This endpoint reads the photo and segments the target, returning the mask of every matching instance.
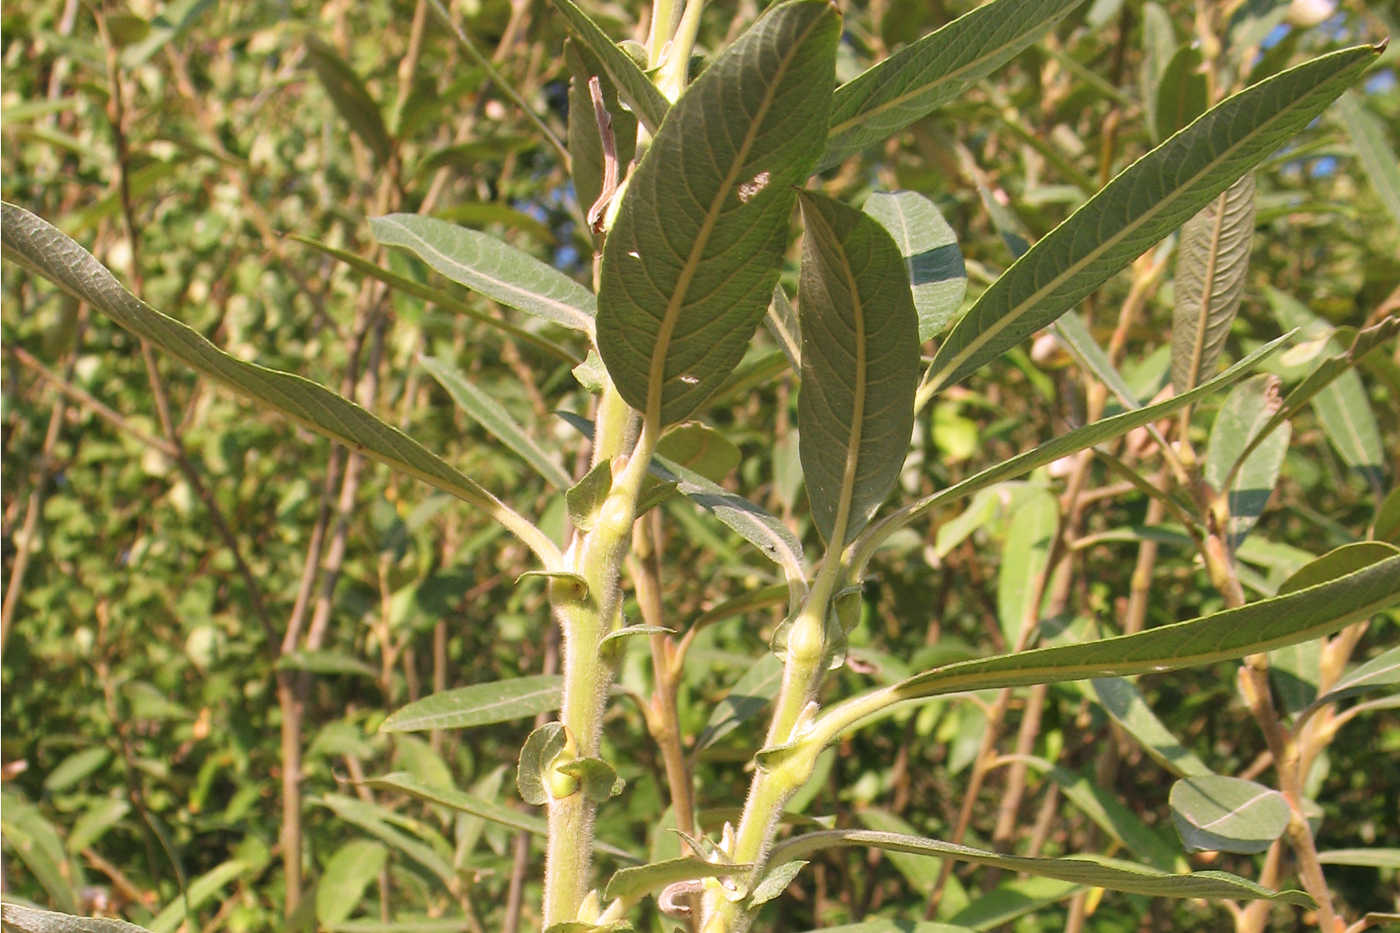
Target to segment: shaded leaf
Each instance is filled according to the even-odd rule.
[[[1205,111],[1208,103],[1208,83],[1203,68],[1203,54],[1193,43],[1179,47],[1169,60],[1158,82],[1154,112],[1154,138],[1164,139],[1188,125]]]
[[[748,668],[712,711],[705,728],[697,739],[695,747],[698,751],[706,749],[744,722],[753,718],[771,703],[781,684],[784,665],[772,653],[766,653]]]
[[[545,263],[485,233],[426,216],[399,213],[371,219],[370,228],[375,240],[385,246],[401,247],[413,253],[445,277],[505,305],[579,331],[591,333],[597,300],[587,288]]]
[[[338,794],[327,794],[320,797],[308,798],[308,803],[318,804],[331,810],[340,820],[358,827],[396,851],[418,863],[433,874],[446,886],[454,884],[455,872],[450,863],[451,849],[439,834],[426,824],[398,813],[382,805]]]
[[[934,359],[926,383],[933,392],[959,381],[1049,323],[1194,214],[1304,126],[1361,75],[1378,50],[1373,47],[1359,47],[1319,57],[1233,95],[1129,167],[1012,265],[978,300],[947,337]]]
[[[918,320],[918,337],[921,344],[949,327],[961,306],[966,291],[967,279],[963,258],[954,232],[932,201],[913,191],[875,192],[865,202],[862,210],[881,224],[894,240],[905,262]]]
[[[1214,773],[1196,754],[1183,746],[1150,709],[1141,693],[1133,683],[1121,678],[1097,678],[1091,682],[1092,694],[1106,712],[1132,736],[1151,757],[1172,773],[1182,777],[1208,775]]]
[[[799,304],[802,339],[802,381],[798,415],[801,458],[814,522],[834,551],[860,532],[895,485],[906,454],[913,425],[915,388],[918,376],[917,319],[897,245],[875,220],[834,200],[803,191],[799,197],[805,226]]]
[[[606,70],[618,92],[649,131],[654,135],[661,125],[670,105],[666,98],[632,58],[608,37],[598,25],[570,0],[552,0],[553,4],[564,16],[572,33],[577,37],[582,46],[593,54]]]
[[[1058,497],[1046,489],[1033,487],[1018,499],[1011,517],[998,574],[997,605],[1000,624],[1007,648],[1013,650],[1022,647],[1023,632],[1038,621],[1040,607],[1031,601],[1039,591],[1036,582],[1045,572],[1049,564],[1051,549],[1058,533],[1060,513]]]
[[[550,789],[547,782],[548,772],[554,760],[564,748],[566,741],[565,727],[560,722],[547,722],[532,731],[521,750],[517,768],[517,788],[523,801],[532,805],[545,805],[550,798]]]
[[[431,356],[421,356],[419,363],[448,393],[459,408],[534,469],[541,476],[557,489],[566,489],[573,483],[570,477],[550,453],[546,451],[509,415],[498,401],[465,378],[457,367]]]
[[[526,718],[559,709],[563,678],[559,675],[533,675],[506,680],[441,691],[404,706],[389,716],[380,726],[381,732],[405,732],[465,728]]]
[[[1240,853],[1264,852],[1286,829],[1290,816],[1289,805],[1279,792],[1252,781],[1220,775],[1210,775],[1181,779],[1173,784],[1169,797],[1174,825],[1188,851],[1222,851]]]
[[[790,886],[807,862],[802,860],[794,860],[779,865],[770,870],[755,884],[748,901],[749,907],[757,907],[781,895]]]
[[[1177,42],[1170,16],[1161,5],[1149,0],[1141,8],[1143,53],[1141,62],[1139,80],[1146,125],[1155,142],[1161,140],[1156,134],[1157,120],[1156,116],[1157,94],[1163,73],[1174,52]]]
[[[1389,212],[1392,222],[1400,223],[1400,161],[1387,139],[1384,124],[1365,105],[1361,96],[1356,92],[1347,92],[1338,100],[1337,113],[1351,138],[1354,151],[1381,204]]]
[[[31,803],[15,793],[7,791],[0,795],[0,830],[7,850],[13,853],[38,882],[54,905],[65,911],[76,911],[78,907],[77,887],[82,883],[76,864],[69,859],[57,830]]]
[[[1400,869],[1400,848],[1355,848],[1318,852],[1318,861],[1323,864],[1335,864],[1394,869]],[[1400,918],[1400,915],[1392,915],[1392,919]]]
[[[948,858],[1088,886],[1160,897],[1267,900],[1307,907],[1313,906],[1312,898],[1300,891],[1271,891],[1240,877],[1223,872],[1209,871],[1174,874],[1120,860],[1092,855],[1083,855],[1067,858],[1036,858],[1012,856],[923,837],[863,830],[833,830],[803,834],[774,847],[771,860],[776,863],[831,848],[853,846],[872,847],[891,852],[904,852],[938,858]]]
[[[602,133],[598,124],[588,84],[590,77],[598,77],[604,108],[609,116],[619,183],[633,159],[637,135],[637,120],[633,113],[620,106],[615,85],[603,66],[591,52],[571,39],[564,45],[564,58],[572,78],[570,82],[567,137],[571,161],[571,175],[578,203],[585,213],[596,202],[603,188],[605,176],[605,154]]]
[[[190,882],[186,891],[163,909],[149,924],[150,933],[174,933],[185,922],[187,915],[220,896],[224,888],[257,867],[247,861],[238,858],[224,862]]]
[[[387,860],[389,850],[380,842],[360,839],[351,841],[341,846],[330,858],[317,884],[316,893],[316,918],[319,923],[329,925],[348,919],[359,905],[365,889],[377,876]]]
[[[955,98],[1036,41],[1082,0],[994,0],[910,44],[837,89],[833,99],[829,138],[819,168],[826,169],[867,147],[885,139]]]
[[[598,350],[622,396],[656,428],[682,419],[706,401],[738,364],[771,299],[786,243],[794,189],[810,172],[824,138],[840,18],[825,0],[799,0],[772,8],[710,65],[673,107],[632,177],[603,253],[597,331]]]
[[[360,78],[333,47],[314,35],[306,35],[307,53],[317,77],[338,111],[354,133],[368,146],[381,166],[388,162],[392,154],[393,144],[378,106],[369,94]]]
[[[1263,374],[1244,381],[1230,393],[1213,423],[1205,459],[1203,478],[1218,495],[1223,496],[1228,509],[1229,526],[1225,530],[1232,549],[1237,547],[1258,520],[1273,492],[1287,450],[1291,432],[1288,423],[1278,424],[1271,435],[1256,444],[1251,444],[1282,405],[1278,377]]]
[[[1192,388],[1213,370],[1238,309],[1247,276],[1254,225],[1254,176],[1247,173],[1182,226],[1177,252],[1172,330],[1172,383],[1177,392]]]
[[[285,654],[279,657],[276,665],[279,670],[295,670],[324,675],[346,674],[366,677],[378,681],[379,672],[363,660],[347,653],[330,650],[318,650],[316,651],[296,651]]]
[[[772,300],[764,320],[765,325],[775,340],[794,371],[800,372],[801,338],[796,311],[781,285],[775,285]]]
[[[545,563],[551,563],[559,550],[541,531],[480,486],[406,435],[384,423],[354,403],[302,377],[248,363],[226,354],[188,326],[155,310],[125,290],[111,273],[75,242],[38,217],[7,202],[3,206],[3,242],[6,255],[57,284],[78,299],[89,302],[127,330],[148,341],[195,370],[310,429],[478,507],[520,537]]]

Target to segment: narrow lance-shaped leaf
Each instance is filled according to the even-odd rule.
[[[465,378],[455,367],[433,357],[425,356],[420,358],[420,364],[448,393],[460,409],[525,461],[541,476],[557,489],[567,489],[572,483],[571,478],[549,453],[544,450],[518,423],[507,414],[499,402]]]
[[[583,45],[600,61],[623,98],[650,132],[655,133],[661,125],[670,105],[663,94],[630,56],[607,36],[599,26],[571,0],[551,0],[568,22],[570,29]]]
[[[1156,121],[1154,137],[1160,139],[1167,137],[1179,130],[1201,115],[1208,105],[1208,82],[1202,70],[1203,56],[1200,50],[1190,43],[1178,48],[1169,61],[1159,80],[1154,115]]]
[[[1318,637],[1400,603],[1400,558],[1399,554],[1332,581],[1282,596],[1148,631],[1082,644],[1064,645],[942,666],[833,707],[818,719],[813,732],[834,739],[844,729],[883,712],[902,701],[977,690],[1159,672],[1229,660]]]
[[[613,183],[620,182],[633,158],[637,136],[637,121],[635,115],[620,106],[615,85],[594,55],[571,39],[565,42],[564,55],[570,74],[567,140],[571,158],[571,172],[575,193],[582,211],[588,212],[604,189],[608,172],[604,128],[600,127],[589,85],[591,79],[597,77],[603,106],[608,120],[607,131],[610,135],[616,174]]]
[[[1182,227],[1177,253],[1172,331],[1172,383],[1178,392],[1194,387],[1208,373],[1219,356],[1240,303],[1248,271],[1250,248],[1254,230],[1254,175],[1245,174]]]
[[[1244,382],[1230,393],[1212,425],[1203,478],[1228,505],[1229,526],[1226,531],[1233,551],[1257,522],[1273,492],[1290,439],[1290,425],[1280,423],[1269,437],[1251,448],[1251,443],[1282,404],[1278,377],[1262,374]],[[1247,457],[1242,452],[1253,449]]]
[[[17,933],[149,933],[148,929],[121,920],[79,917],[68,914],[34,908],[14,903],[6,902],[0,905],[0,916],[6,933],[13,930]]]
[[[863,210],[881,224],[895,241],[905,261],[918,319],[918,340],[923,343],[943,332],[952,322],[963,301],[967,284],[965,265],[955,234],[932,201],[913,191],[875,192],[865,202]]]
[[[470,306],[456,295],[397,274],[351,253],[303,236],[292,234],[291,238],[339,260],[358,272],[380,281],[398,291],[438,305],[444,309],[470,317],[508,334],[515,339],[538,348],[563,361],[575,364],[582,360],[579,354],[529,331]]]
[[[559,675],[533,675],[508,680],[441,691],[404,706],[389,716],[380,726],[381,731],[402,732],[465,728],[531,717],[559,709],[563,678]]]
[[[993,0],[903,48],[839,88],[834,96],[829,139],[820,167],[825,169],[888,137],[964,93],[971,86],[1020,53],[1050,29],[1083,0]]]
[[[852,566],[861,568],[878,547],[890,534],[940,506],[959,500],[1001,481],[1015,478],[1070,454],[1118,437],[1133,429],[1157,420],[1222,388],[1230,386],[1247,376],[1259,362],[1277,352],[1290,337],[1286,335],[1250,354],[1224,372],[1193,390],[1152,405],[1128,411],[1074,430],[1038,447],[988,468],[958,483],[906,505],[871,527],[857,541]]]
[[[1173,784],[1169,798],[1174,824],[1187,851],[1222,851],[1245,854],[1263,852],[1283,833],[1289,823],[1290,810],[1287,802],[1279,792],[1252,781],[1222,775],[1207,775],[1181,779]]]
[[[800,451],[814,522],[835,551],[862,530],[896,483],[912,430],[918,367],[917,318],[899,250],[887,232],[871,217],[829,198],[803,191],[800,197],[805,230],[799,296],[802,343],[802,383],[799,405]]]
[[[1002,551],[1002,559],[998,574],[997,607],[1000,624],[1007,648],[1012,650],[1022,647],[1027,627],[1038,621],[1039,605],[1032,604],[1032,599],[1041,589],[1034,584],[1044,573],[1049,564],[1051,549],[1057,535],[1060,517],[1058,497],[1045,488],[1032,487],[1017,502]]]
[[[545,263],[485,233],[429,217],[410,214],[393,214],[370,220],[371,232],[380,244],[407,249],[448,278],[505,305],[579,331],[591,333],[596,301],[589,289]]]
[[[377,877],[389,854],[387,847],[377,841],[358,839],[344,844],[334,853],[326,864],[316,888],[316,918],[321,924],[329,926],[348,919],[358,906],[369,883]]]
[[[815,852],[836,847],[858,846],[951,859],[1113,890],[1159,897],[1261,899],[1307,907],[1313,906],[1313,900],[1302,891],[1271,891],[1245,879],[1225,872],[1209,871],[1175,874],[1116,859],[1085,855],[1068,858],[1039,858],[1012,856],[924,837],[865,830],[832,830],[804,834],[776,846],[770,859],[774,863],[805,857]]]
[[[1141,693],[1133,683],[1122,678],[1098,678],[1086,685],[1085,695],[1098,701],[1102,708],[1132,736],[1150,756],[1169,771],[1181,777],[1212,774],[1211,769],[1193,752],[1181,744],[1152,711]]]
[[[705,401],[739,362],[770,301],[785,247],[794,189],[811,171],[827,128],[839,15],[825,0],[800,0],[773,8],[718,57],[673,107],[632,177],[603,254],[597,330],[598,351],[624,399],[657,427],[683,419]]]
[[[317,76],[337,109],[353,131],[371,150],[381,165],[388,161],[392,153],[393,145],[378,106],[369,94],[360,78],[332,47],[314,35],[307,35],[307,52]]]
[[[406,435],[384,423],[354,403],[302,377],[244,362],[222,351],[186,325],[155,310],[125,290],[112,274],[84,249],[41,218],[7,202],[3,206],[3,242],[6,255],[52,281],[81,300],[87,301],[123,327],[203,374],[306,427],[482,509],[522,539],[547,565],[558,558],[558,547],[536,527],[480,486]]]
[[[1367,109],[1356,92],[1348,92],[1339,99],[1337,112],[1351,137],[1354,150],[1381,203],[1389,213],[1393,223],[1400,223],[1400,161],[1387,140],[1383,123]]]
[[[962,379],[1053,320],[1198,211],[1302,128],[1363,73],[1379,50],[1366,45],[1322,56],[1261,82],[1229,98],[1133,164],[1019,259],[987,290],[947,336],[925,380],[935,392]]]
[[[751,869],[752,865],[715,863],[695,856],[684,856],[678,858],[622,869],[614,873],[608,882],[604,891],[604,897],[610,900],[621,897],[636,897],[646,893],[658,891],[675,882],[712,877],[726,877],[743,873]]]

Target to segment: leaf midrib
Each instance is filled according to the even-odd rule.
[[[946,373],[955,372],[964,361],[1024,314],[1024,309],[1036,305],[1048,293],[1057,289],[1104,253],[1161,213],[1162,205],[1171,203],[1173,199],[1168,197],[1160,200],[1119,230],[1116,235],[1102,242],[1081,259],[1016,305],[1012,312],[1001,316],[975,337],[946,364],[938,375],[941,382]],[[1223,162],[1228,161],[1228,156],[1293,112],[1293,106],[1278,111],[1266,121],[1216,155],[1187,181],[1176,186],[1175,192],[1192,186]],[[1189,131],[1216,111],[1207,113],[1144,156],[1118,176],[1110,185],[1116,183],[1125,173],[1165,147],[1178,136]],[[1019,265],[1034,253],[1035,249],[1051,239],[1047,235],[1010,268]],[[1324,80],[1333,79],[1345,69],[1340,69]],[[1072,221],[1075,215],[1071,215],[1061,226]],[[1104,194],[1104,188],[1089,204]]]
[[[712,200],[685,262],[679,274],[659,327],[649,369],[646,422],[655,429],[660,427],[665,365],[670,349],[671,340],[692,281],[700,266],[700,261],[717,221],[722,205],[738,181],[740,173],[759,130],[771,107],[777,90],[806,39],[823,21],[826,15],[825,11],[813,19],[788,47],[773,78],[765,87],[760,106],[749,126],[716,196]]]
[[[1212,201],[1216,208],[1209,240],[1208,256],[1204,272],[1196,317],[1196,326],[1187,376],[1187,387],[1195,385],[1199,380],[1212,298],[1214,292],[1216,271],[1229,188]]]

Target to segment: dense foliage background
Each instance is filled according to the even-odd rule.
[[[4,891],[45,905],[124,916],[155,929],[251,930],[293,928],[533,929],[541,869],[536,841],[506,827],[360,783],[398,770],[517,806],[512,771],[526,724],[415,734],[377,732],[388,712],[437,689],[550,670],[554,640],[541,584],[517,578],[530,560],[488,520],[207,385],[54,289],[7,264],[4,288]],[[86,244],[144,298],[240,356],[339,387],[553,530],[563,530],[564,502],[460,412],[419,362],[425,354],[448,362],[578,470],[585,445],[554,410],[587,413],[592,400],[570,372],[580,348],[565,330],[527,326],[537,339],[506,341],[482,318],[504,312],[369,238],[367,217],[421,211],[494,233],[588,282],[592,241],[557,155],[424,3],[69,3],[7,3],[3,13],[3,193]],[[935,200],[960,241],[973,296],[1012,259],[1005,233],[1035,239],[1202,105],[1297,59],[1397,32],[1393,11],[1358,2],[1309,23],[1307,6],[1095,1],[974,90],[890,143],[823,174],[827,192],[858,201],[863,189],[915,189]],[[877,558],[841,687],[1008,647],[999,619],[1001,556],[1011,514],[1037,489],[1075,500],[1060,625],[1150,627],[1219,609],[1222,598],[1146,498],[1098,462],[1076,473],[1070,465],[976,499],[957,525],[903,534]],[[1393,50],[1358,90],[1258,171],[1255,251],[1227,358],[1300,325],[1314,339],[1335,325],[1361,326],[1400,306],[1400,229],[1393,163],[1400,108]],[[1393,482],[1400,435],[1400,351],[1392,344],[1367,357],[1341,410],[1372,426],[1359,441],[1315,405],[1298,416],[1277,490],[1251,540],[1246,588],[1264,595],[1311,556],[1366,536]],[[1223,929],[1218,908],[1120,895],[1066,901],[1067,891],[962,869],[942,883],[938,863],[850,851],[824,856],[764,919],[770,929],[804,929],[876,916],[919,918],[932,889],[945,887],[940,918],[998,884],[1015,930]],[[823,758],[822,775],[792,808],[849,825],[951,834],[985,729],[992,696],[932,702],[852,738]],[[918,421],[904,492],[937,489],[1083,421],[1096,384],[1047,336],[943,395]],[[767,648],[780,608],[719,619],[695,638],[679,702],[680,725],[694,756],[702,822],[713,834],[741,802],[757,724],[721,702]],[[1033,754],[1095,781],[1149,826],[1167,830],[1167,775],[1071,688],[1013,699],[1001,750]],[[729,483],[813,537],[796,465],[795,378],[764,331],[749,359],[704,414],[741,452]],[[1322,848],[1400,847],[1400,716],[1390,707],[1343,728],[1311,783]],[[464,0],[453,17],[561,138],[570,106],[563,22],[541,1]],[[605,732],[628,795],[602,812],[601,839],[634,851],[677,849],[657,822],[668,796],[642,714],[650,676],[644,641],[634,638]],[[665,507],[664,594],[678,621],[774,582],[772,571],[709,517],[678,500]],[[1221,774],[1261,775],[1264,746],[1224,666],[1143,679],[1152,709]],[[1099,291],[1080,309],[1144,399],[1164,384],[1173,281],[1165,246]],[[1020,852],[1116,851],[1073,791],[1034,767],[1011,829],[995,830],[1010,764],[998,763],[974,801],[968,838]],[[875,1],[848,8],[841,79],[965,10],[963,2]],[[1327,874],[1349,914],[1399,909],[1396,867],[1330,866]],[[389,289],[328,254],[333,247],[450,294],[448,303]],[[700,44],[716,49],[760,12],[752,0],[708,9]],[[589,10],[622,39],[642,11],[590,2]],[[1361,637],[1358,660],[1394,643],[1395,612]],[[1256,877],[1261,858],[1225,855],[1196,861]],[[303,876],[289,881],[285,847],[298,813]],[[284,810],[283,779],[299,760],[301,805]],[[1147,471],[1160,469],[1148,444],[1119,454]],[[1302,928],[1304,912],[1277,907],[1271,929]],[[1202,69],[1176,49],[1204,36]],[[1190,438],[1203,447],[1213,412],[1196,416]]]

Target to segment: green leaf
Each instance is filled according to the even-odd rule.
[[[888,850],[885,856],[915,892],[926,898],[933,892],[942,873],[940,862],[929,859],[920,854],[894,850]],[[857,811],[855,816],[866,829],[879,832],[912,836],[917,835],[913,826],[899,817],[877,807],[866,807]]]
[[[601,460],[576,483],[567,488],[565,496],[567,510],[571,524],[576,528],[585,532],[591,530],[595,522],[599,511],[611,492],[613,479],[610,462],[606,460]],[[645,511],[639,504],[638,513]]]
[[[1231,549],[1236,548],[1258,520],[1272,494],[1287,451],[1291,432],[1288,423],[1279,424],[1270,436],[1256,445],[1251,443],[1282,405],[1278,377],[1262,374],[1243,382],[1230,393],[1212,425],[1203,474],[1204,479],[1218,495],[1226,496],[1229,524],[1226,530]],[[1245,450],[1253,451],[1244,457]]]
[[[1133,683],[1121,678],[1098,678],[1091,681],[1091,698],[1096,699],[1105,711],[1129,733],[1152,758],[1172,773],[1182,777],[1208,775],[1214,773],[1195,753],[1184,747],[1151,710],[1141,693]]]
[[[829,138],[819,168],[829,168],[864,149],[887,138],[963,94],[975,84],[1035,42],[1082,0],[993,0],[908,45],[836,90],[833,100]]]
[[[774,847],[770,860],[775,864],[827,849],[851,846],[872,847],[891,852],[904,852],[938,858],[946,858],[1093,887],[1159,897],[1265,900],[1307,907],[1313,906],[1312,898],[1300,891],[1274,892],[1232,874],[1210,871],[1175,874],[1120,860],[1093,855],[1083,855],[1066,858],[1039,858],[1012,856],[924,837],[864,830],[831,830],[800,835]]]
[[[649,131],[654,134],[662,124],[670,105],[666,98],[632,58],[608,37],[598,25],[570,0],[552,0],[555,6],[565,17],[570,29],[582,45],[599,60],[621,96]]]
[[[805,226],[799,299],[802,346],[802,383],[798,411],[800,451],[814,523],[834,551],[860,532],[896,484],[912,432],[918,365],[917,319],[898,247],[877,221],[833,199],[802,191],[799,197]]]
[[[614,768],[600,758],[585,757],[576,759],[558,766],[557,771],[577,778],[587,798],[596,803],[600,803],[620,794],[625,786],[625,781],[617,775]]]
[[[1400,602],[1400,554],[1339,578],[1298,592],[1131,635],[1118,636],[1084,644],[1063,645],[945,665],[830,708],[816,723],[815,730],[833,738],[843,730],[905,700],[978,690],[1167,671],[1242,657],[1331,633]]]
[[[49,793],[59,793],[68,790],[98,769],[104,766],[111,757],[110,751],[105,746],[97,745],[77,751],[67,757],[45,776],[42,787]]]
[[[633,898],[656,891],[676,882],[714,877],[730,877],[748,872],[753,865],[712,863],[696,856],[685,856],[649,864],[621,869],[613,874],[609,880],[604,891],[604,899],[611,900],[617,898]]]
[[[445,277],[507,306],[586,334],[591,333],[597,300],[587,288],[542,261],[487,234],[430,217],[401,213],[370,219],[371,233],[381,245],[403,248],[413,253]]]
[[[76,911],[78,907],[77,889],[81,882],[81,875],[76,863],[69,859],[58,832],[34,805],[16,793],[5,791],[0,797],[0,833],[7,849],[13,853],[38,882],[54,905],[65,911]]]
[[[699,407],[736,367],[771,299],[785,249],[794,189],[811,171],[827,126],[839,15],[825,0],[799,0],[772,8],[712,63],[673,107],[632,177],[603,253],[597,325],[598,351],[623,397],[655,427],[679,421]]]
[[[1354,91],[1342,95],[1337,104],[1337,113],[1351,138],[1354,151],[1380,202],[1389,213],[1393,223],[1400,223],[1400,163],[1386,136],[1385,125],[1365,106],[1361,97]]]
[[[1183,225],[1177,251],[1172,330],[1172,385],[1179,392],[1197,385],[1212,369],[1221,352],[1240,303],[1248,271],[1250,250],[1254,231],[1254,176],[1247,173]]]
[[[1335,864],[1393,869],[1400,869],[1400,848],[1355,848],[1318,852],[1318,861],[1323,864]]]
[[[354,403],[302,377],[245,362],[222,351],[188,326],[155,310],[126,291],[109,272],[84,249],[41,218],[7,202],[3,206],[3,242],[6,255],[106,314],[123,327],[204,375],[318,433],[478,507],[520,537],[546,564],[553,564],[559,550],[540,530],[479,485],[407,436],[383,422]]]
[[[1208,104],[1208,82],[1203,69],[1203,55],[1193,43],[1179,47],[1168,62],[1159,80],[1154,111],[1155,125],[1154,138],[1161,139],[1168,137],[1194,121],[1205,111]]]
[[[224,862],[192,881],[186,891],[171,902],[150,922],[150,933],[173,933],[182,926],[189,914],[221,895],[224,888],[242,876],[251,872],[255,866],[244,860],[233,859]]]
[[[1259,361],[1278,351],[1286,340],[1286,336],[1276,340],[1246,357],[1213,379],[1190,391],[1153,405],[1128,411],[1066,433],[1032,450],[1003,461],[951,486],[906,505],[870,528],[858,541],[852,567],[861,568],[886,537],[915,519],[943,505],[972,495],[997,483],[1023,475],[1068,455],[1114,438],[1159,419],[1223,387],[1233,384],[1246,376]]]
[[[1388,650],[1353,668],[1337,681],[1329,691],[1313,705],[1319,706],[1339,701],[1368,691],[1400,685],[1400,645]]]
[[[577,353],[507,321],[472,307],[450,292],[429,286],[393,272],[346,251],[338,249],[304,236],[292,234],[291,238],[345,263],[358,272],[382,282],[398,291],[437,305],[442,309],[466,316],[499,330],[517,340],[535,347],[563,361],[573,364],[578,363],[580,358]]]
[[[800,372],[801,339],[796,311],[781,284],[775,285],[772,300],[764,320],[765,325],[775,340],[794,371]]]
[[[637,118],[619,104],[616,87],[597,58],[571,38],[564,43],[564,59],[572,78],[570,82],[567,137],[571,161],[571,174],[576,196],[581,209],[586,213],[597,201],[605,183],[606,165],[604,144],[589,86],[590,77],[597,77],[604,107],[609,119],[617,174],[613,183],[620,183],[634,157],[637,134]]]
[[[1372,522],[1371,537],[1376,540],[1400,546],[1400,486],[1387,494],[1377,507],[1376,514]]]
[[[328,861],[316,887],[316,918],[322,925],[333,925],[349,918],[359,905],[365,889],[377,876],[387,860],[389,850],[381,842],[359,839],[343,844]]]
[[[974,928],[931,921],[908,922],[877,918],[851,924],[845,924],[833,927],[824,927],[819,930],[809,931],[809,933],[972,933]]]
[[[397,772],[365,782],[372,788],[399,791],[430,803],[441,805],[470,815],[542,837],[547,836],[547,824],[546,820],[452,788],[432,787],[423,784],[406,773]],[[598,840],[594,845],[598,851],[636,861],[636,856],[625,850]]]
[[[755,884],[747,902],[750,907],[757,907],[783,894],[808,862],[803,860],[794,860],[779,865],[766,872],[761,880]]]
[[[1157,126],[1156,109],[1157,94],[1163,72],[1174,53],[1177,43],[1170,16],[1162,6],[1154,2],[1143,3],[1141,11],[1143,51],[1139,78],[1146,125],[1154,141],[1160,141],[1160,137],[1155,135]]]
[[[551,796],[547,781],[547,773],[556,757],[562,752],[566,743],[565,727],[560,722],[547,722],[531,732],[521,750],[517,768],[517,788],[521,797],[529,805],[545,805]]]
[[[741,450],[721,432],[698,422],[690,422],[672,427],[658,441],[656,453],[670,463],[681,466],[715,483],[722,482],[739,464],[742,458]]]
[[[78,917],[68,914],[38,909],[4,901],[0,906],[0,918],[7,933],[98,933],[151,933],[145,928],[120,920]]]
[[[314,35],[306,35],[307,54],[319,80],[342,117],[374,154],[380,167],[387,163],[392,155],[393,145],[378,106],[369,94],[360,78],[330,45]]]
[[[506,680],[441,691],[404,706],[389,716],[380,727],[381,732],[410,732],[440,729],[457,729],[527,718],[559,709],[563,678],[559,675],[533,675]]]
[[[78,855],[86,848],[92,845],[110,829],[120,824],[131,811],[131,805],[124,799],[113,797],[106,797],[94,801],[74,823],[66,839],[65,846],[70,855]]]
[[[1233,95],[1132,165],[1023,255],[985,292],[949,334],[935,358],[925,383],[935,392],[957,382],[1052,321],[1167,234],[1178,227],[1307,124],[1362,74],[1379,50],[1371,47],[1359,47],[1319,57]]]
[[[1003,930],[1011,921],[1063,900],[1082,889],[1078,884],[1042,877],[1011,880],[999,885],[990,892],[977,894],[974,901],[951,917],[953,923],[964,924],[977,931]]]
[[[1017,499],[1003,548],[998,577],[997,603],[999,620],[1008,651],[1022,648],[1023,633],[1039,620],[1039,605],[1031,601],[1041,590],[1036,583],[1044,574],[1049,564],[1051,550],[1058,533],[1060,513],[1058,497],[1046,489],[1033,487]]]
[[[721,701],[714,706],[705,728],[696,741],[695,748],[700,752],[713,745],[744,722],[753,718],[771,703],[781,684],[784,665],[772,653],[766,653],[748,668]]]
[[[445,840],[433,829],[420,821],[399,814],[385,806],[338,794],[327,794],[320,797],[308,798],[308,803],[323,806],[332,811],[338,819],[360,828],[392,849],[417,862],[449,887],[454,883],[455,873],[450,863],[450,849]]]
[[[1043,772],[1061,788],[1067,798],[1125,850],[1157,870],[1171,871],[1179,860],[1179,852],[1153,829],[1145,824],[1120,798],[1116,792],[1102,787],[1083,774],[1077,774],[1039,757],[1017,755],[1014,759],[1026,761]]]
[[[1081,365],[1111,390],[1123,406],[1130,409],[1141,408],[1141,402],[1125,379],[1093,336],[1077,312],[1070,311],[1056,320],[1052,326],[1055,334]]]
[[[1208,775],[1181,779],[1173,784],[1169,797],[1174,825],[1188,851],[1220,851],[1249,854],[1265,851],[1286,829],[1291,814],[1285,798],[1277,791],[1252,781],[1220,775]]]
[[[862,210],[881,224],[894,240],[905,262],[918,320],[918,339],[923,343],[943,332],[952,322],[961,306],[966,291],[967,279],[963,258],[954,232],[932,201],[913,191],[875,192],[865,202]]]
[[[498,401],[466,379],[457,368],[432,356],[421,356],[419,363],[448,393],[459,408],[526,462],[541,476],[557,489],[567,489],[572,483],[570,476],[504,409]]]

